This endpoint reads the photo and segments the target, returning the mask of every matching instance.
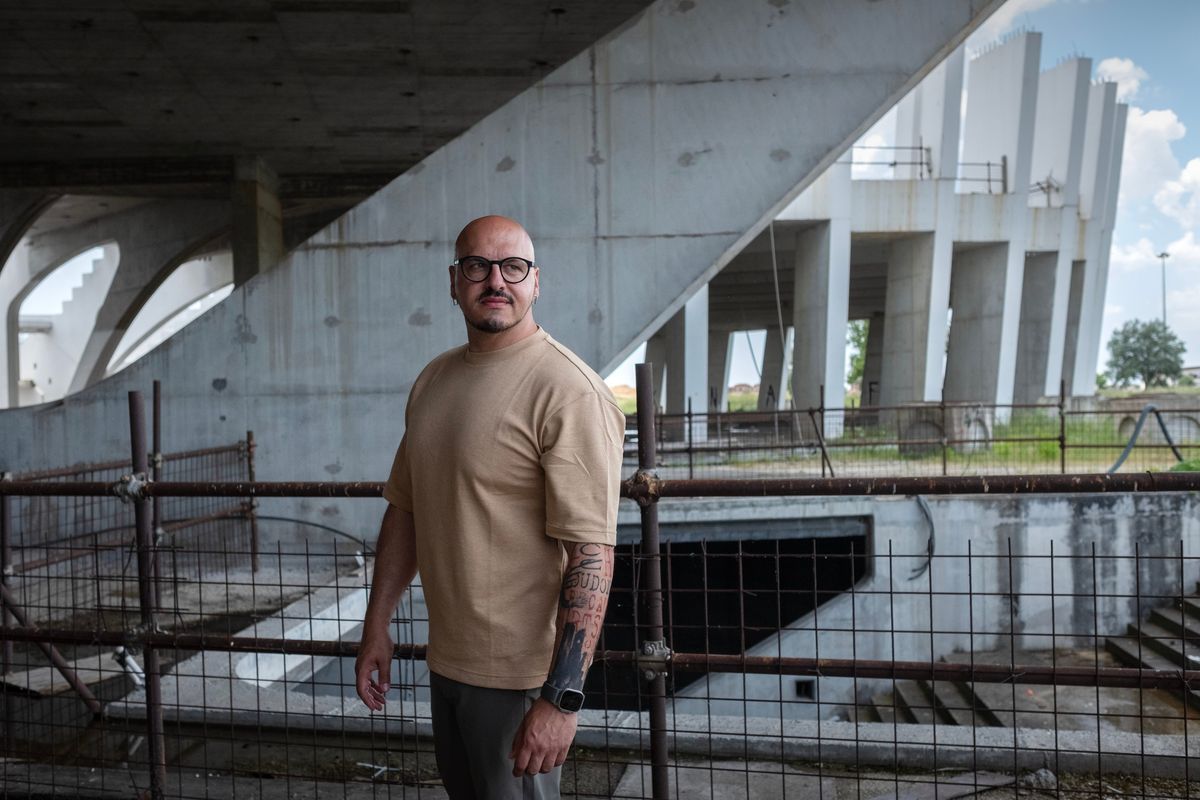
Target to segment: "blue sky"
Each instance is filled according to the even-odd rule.
[[[1198,61],[1191,50],[1200,31],[1200,0],[1009,0],[968,41],[969,54],[1012,30],[1027,29],[1042,32],[1042,69],[1048,69],[1068,57],[1080,55],[1092,58],[1094,77],[1117,81],[1120,99],[1130,106],[1122,170],[1121,191],[1110,265],[1098,372],[1107,362],[1107,342],[1114,329],[1130,319],[1158,319],[1162,312],[1161,267],[1155,254],[1167,250],[1167,322],[1186,342],[1185,366],[1200,365],[1200,87]],[[737,336],[730,383],[756,383],[758,378],[747,340],[753,341],[758,359],[762,352],[761,336]],[[612,375],[610,383],[633,383],[633,357]]]
[[[1193,0],[1012,0],[975,36],[977,40],[1021,27],[1042,32],[1042,69],[1074,54],[1092,57],[1096,76],[1117,81],[1119,98],[1130,105],[1121,179],[1121,188],[1107,290],[1099,370],[1107,359],[1106,345],[1112,330],[1130,319],[1157,319],[1162,313],[1161,266],[1155,255],[1164,249],[1172,255],[1167,259],[1167,322],[1186,342],[1185,366],[1200,365],[1200,86],[1197,82],[1198,66],[1193,48],[1200,29],[1200,3]]]

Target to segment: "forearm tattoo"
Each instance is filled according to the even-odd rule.
[[[612,546],[587,543],[569,543],[567,568],[563,581],[559,602],[560,634],[549,678],[550,682],[561,688],[581,689],[601,631],[613,574],[613,550]]]

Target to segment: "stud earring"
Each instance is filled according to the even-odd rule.
[[[457,298],[452,296],[451,300],[452,304],[452,306],[457,307],[458,303]]]

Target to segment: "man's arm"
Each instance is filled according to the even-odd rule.
[[[548,682],[562,689],[582,690],[601,631],[613,575],[613,546],[590,543],[564,542],[569,557],[560,595],[557,622],[557,642]],[[577,714],[563,712],[540,697],[529,710],[515,736],[510,756],[514,761],[514,776],[550,771],[564,762],[576,731]]]
[[[370,709],[377,711],[384,707],[386,693],[390,687],[390,668],[395,646],[387,629],[401,596],[416,574],[417,566],[413,515],[389,504],[382,520],[378,539],[369,600],[363,624],[363,632],[355,667],[357,694]]]

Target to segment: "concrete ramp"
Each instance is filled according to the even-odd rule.
[[[511,215],[525,223],[535,239],[543,286],[537,321],[603,373],[667,319],[837,156],[1001,4],[1000,0],[662,0],[548,76],[308,241],[275,270],[258,276],[138,364],[58,404],[0,414],[5,469],[73,462],[127,452],[125,392],[162,378],[167,406],[163,439],[172,450],[226,440],[252,427],[260,443],[258,476],[263,479],[383,479],[402,428],[402,413],[411,381],[431,356],[464,340],[461,317],[449,303],[447,270],[454,236],[465,221],[487,212]],[[329,502],[300,509],[336,517],[339,506]]]

